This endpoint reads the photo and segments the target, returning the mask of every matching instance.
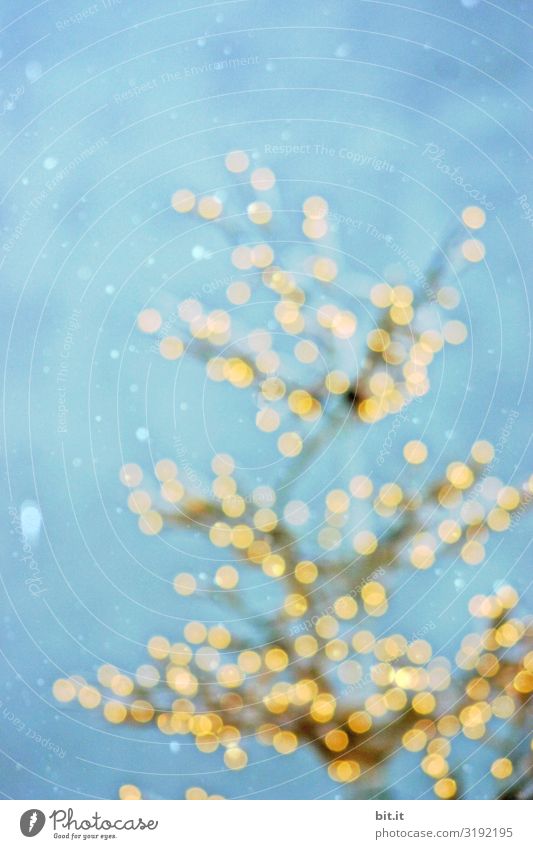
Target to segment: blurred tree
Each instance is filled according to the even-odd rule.
[[[134,462],[123,465],[119,477],[129,490],[128,505],[144,534],[201,532],[228,562],[214,568],[209,589],[216,618],[186,623],[182,634],[154,635],[147,644],[151,660],[131,676],[108,664],[100,667],[97,687],[77,677],[55,681],[54,694],[62,702],[77,698],[86,709],[101,705],[107,722],[155,723],[164,735],[192,735],[200,752],[219,754],[230,771],[247,767],[251,737],[283,756],[312,745],[334,781],[347,786],[347,795],[387,794],[387,765],[402,749],[418,762],[439,799],[475,794],[465,777],[459,740],[484,741],[495,751],[491,772],[511,794],[531,765],[531,752],[526,749],[526,712],[533,686],[533,652],[527,648],[532,623],[512,612],[520,602],[516,591],[503,581],[496,591],[465,600],[465,618],[475,620],[452,661],[446,655],[434,610],[446,618],[448,605],[428,607],[427,621],[412,621],[403,634],[389,608],[397,598],[410,620],[411,600],[440,593],[440,583],[453,580],[450,567],[458,561],[475,569],[484,562],[487,540],[518,523],[533,494],[533,478],[518,488],[505,485],[492,474],[500,447],[477,440],[468,456],[451,459],[440,477],[426,471],[429,447],[419,438],[400,443],[401,424],[412,419],[412,405],[430,392],[430,369],[445,345],[460,345],[468,338],[465,323],[442,316],[459,305],[456,274],[484,257],[484,244],[471,233],[482,228],[486,216],[480,207],[468,207],[425,275],[413,272],[417,282],[374,280],[363,303],[350,292],[350,253],[341,249],[325,198],[306,197],[300,214],[305,245],[274,237],[275,210],[262,197],[275,191],[275,176],[269,168],[255,168],[248,182],[249,158],[238,150],[226,157],[226,169],[236,176],[235,195],[251,192],[245,213],[227,213],[218,195],[196,197],[188,188],[175,191],[171,206],[181,215],[192,214],[218,228],[234,268],[231,276],[202,290],[221,302],[211,310],[195,294],[176,305],[178,318],[164,317],[153,307],[140,311],[138,329],[154,338],[158,351],[166,361],[203,360],[208,380],[227,384],[227,405],[218,435],[230,426],[234,393],[248,390],[252,419],[243,423],[241,440],[264,438],[283,461],[271,463],[256,487],[239,470],[239,458],[218,452],[212,459],[213,480],[206,487],[181,445],[174,459],[159,459],[147,474]],[[207,595],[193,568],[177,575],[173,585],[180,596]],[[332,468],[328,448],[341,437],[346,443],[345,465]],[[123,785],[120,798],[139,798],[136,785]],[[444,566],[429,589],[421,574]],[[191,788],[187,798],[208,798],[202,788]],[[395,245],[394,252],[413,270],[410,258]],[[312,786],[304,786],[302,796],[314,796]],[[401,792],[410,797],[408,774]]]

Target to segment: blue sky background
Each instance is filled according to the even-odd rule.
[[[209,439],[218,450],[239,450],[243,465],[269,461],[273,448],[246,426],[247,400],[237,392],[228,411],[223,389],[210,387],[207,431],[200,420],[200,366],[184,366],[176,383],[173,368],[149,352],[150,340],[135,331],[136,314],[148,304],[169,313],[178,300],[231,273],[226,249],[209,227],[193,231],[169,208],[169,197],[180,186],[236,197],[222,159],[232,148],[246,149],[257,164],[273,168],[279,178],[273,203],[287,210],[277,239],[302,240],[295,211],[308,194],[324,194],[333,212],[361,220],[390,235],[423,270],[472,199],[423,152],[436,145],[444,162],[487,200],[486,261],[470,267],[461,279],[462,303],[453,315],[468,324],[470,336],[464,347],[448,349],[433,371],[434,390],[402,428],[403,441],[424,434],[437,475],[453,459],[462,459],[477,437],[497,442],[511,410],[519,413],[495,474],[519,486],[531,471],[529,378],[531,227],[518,200],[525,194],[533,207],[533,190],[527,181],[532,16],[529,3],[444,0],[397,2],[220,2],[85,3],[4,1],[0,13],[2,167],[1,202],[2,351],[5,371],[2,443],[5,502],[0,530],[3,554],[2,621],[4,640],[0,683],[1,793],[14,798],[115,798],[119,784],[134,781],[150,798],[180,798],[191,783],[231,797],[284,798],[341,794],[307,748],[280,764],[271,751],[250,746],[252,765],[242,773],[227,773],[220,758],[201,756],[188,740],[165,738],[150,729],[114,729],[97,716],[70,705],[60,710],[50,694],[57,676],[78,673],[90,678],[101,661],[114,662],[130,670],[146,660],[144,647],[151,634],[182,627],[191,610],[170,588],[178,564],[185,567],[193,554],[210,559],[197,539],[140,536],[117,475],[121,462],[171,456],[176,431],[201,475],[209,473]],[[528,597],[530,520],[526,519],[492,551],[479,572],[460,565],[422,605],[410,596],[396,603],[397,622],[405,604],[413,621],[423,625],[450,601],[450,615],[439,620],[438,639],[452,657],[467,623],[467,598],[505,578]],[[378,240],[339,226],[345,289],[367,310],[369,287],[398,259]],[[391,766],[389,796],[426,795],[430,785],[416,766],[418,758],[402,756]],[[45,593],[35,598],[28,592],[20,538],[8,508],[21,513]],[[483,776],[492,758],[488,746],[467,762],[474,798],[494,795],[494,785]],[[67,392],[68,433],[58,433],[57,375],[66,341],[69,345]],[[327,464],[341,464],[352,436],[346,433],[330,447]],[[353,472],[365,472],[384,431],[359,454]],[[274,145],[309,145],[310,153],[284,155],[269,151]],[[65,752],[61,757],[25,733],[29,727]],[[420,597],[440,572],[418,574]],[[398,473],[392,458],[384,481]],[[1,715],[5,707],[16,715],[18,723]],[[296,258],[300,249],[295,243],[286,251]],[[465,740],[465,758],[475,748]],[[249,320],[261,323],[260,309]]]

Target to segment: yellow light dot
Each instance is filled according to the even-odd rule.
[[[174,210],[180,213],[186,213],[193,209],[195,202],[195,196],[189,189],[179,189],[172,196],[171,203]]]
[[[96,688],[89,686],[82,686],[78,693],[78,700],[81,706],[87,709],[95,709],[101,702],[101,695]]]
[[[474,263],[482,261],[485,256],[485,248],[483,242],[477,239],[468,239],[463,242],[461,249],[464,258],[468,261]]]
[[[309,412],[313,404],[313,397],[305,390],[293,390],[288,397],[288,404],[291,411],[298,415],[302,416]]]
[[[120,481],[126,486],[132,488],[138,486],[141,482],[143,478],[143,474],[141,469],[137,464],[131,463],[123,465],[120,471]]]
[[[413,301],[414,296],[412,290],[408,286],[402,285],[398,285],[393,288],[391,295],[392,302],[395,306],[407,308]]]
[[[421,729],[413,729],[406,731],[402,738],[402,743],[405,749],[412,752],[420,751],[425,747],[427,740],[426,734]]]
[[[235,281],[228,286],[226,293],[228,300],[235,305],[241,305],[247,302],[251,295],[251,290],[247,283],[240,281]]]
[[[415,640],[408,646],[407,655],[410,661],[417,664],[424,664],[428,662],[432,655],[432,649],[430,644],[424,640]]]
[[[196,589],[196,580],[193,575],[186,573],[180,573],[175,577],[173,585],[175,590],[179,595],[186,596],[192,595]]]
[[[145,333],[152,334],[158,331],[162,323],[162,319],[160,314],[156,309],[150,308],[140,312],[137,319],[137,325],[140,330]]]
[[[365,711],[355,711],[349,716],[348,723],[349,728],[355,733],[362,734],[368,731],[372,726],[372,720],[369,714]]]
[[[441,522],[438,528],[439,537],[444,542],[450,544],[457,542],[461,536],[461,527],[457,521],[449,519]]]
[[[430,568],[435,561],[435,556],[433,548],[424,544],[418,544],[412,550],[410,556],[410,561],[414,567],[423,570]]]
[[[183,342],[177,336],[168,336],[160,341],[159,348],[161,354],[164,359],[171,360],[176,360],[183,354],[184,348]]]
[[[327,390],[333,394],[342,394],[346,393],[350,385],[350,382],[347,374],[340,370],[333,370],[327,374],[324,382]]]
[[[399,485],[394,483],[386,483],[380,488],[379,497],[380,502],[388,507],[396,507],[401,501],[403,497],[403,492]]]
[[[160,636],[154,636],[149,641],[147,645],[148,652],[150,656],[158,660],[165,659],[168,655],[170,648],[170,644],[167,638]]]
[[[295,577],[300,583],[307,584],[313,583],[316,579],[318,575],[318,570],[315,564],[310,561],[299,561],[295,568]]]
[[[330,258],[324,257],[318,257],[313,264],[313,276],[322,282],[328,283],[333,281],[336,277],[338,271],[336,262]]]
[[[349,486],[351,494],[356,498],[361,499],[367,498],[372,494],[373,488],[373,483],[367,476],[359,475],[351,479]]]
[[[155,473],[158,479],[162,482],[177,477],[177,466],[172,460],[164,459],[157,462],[155,468]]]
[[[450,344],[456,345],[460,345],[466,340],[468,333],[467,329],[463,322],[456,320],[451,320],[444,325],[443,330],[444,339]]]
[[[128,675],[123,675],[119,673],[118,675],[114,675],[111,681],[111,688],[116,696],[129,696],[133,691],[133,682]]]
[[[284,603],[284,610],[287,615],[295,618],[303,616],[307,609],[308,605],[305,596],[299,593],[291,593],[286,596]]]
[[[179,480],[166,480],[161,487],[161,496],[167,501],[171,503],[175,503],[181,500],[185,493],[184,487]]]
[[[226,750],[224,754],[224,762],[227,767],[232,770],[240,770],[246,767],[248,760],[248,756],[245,751],[238,747],[234,747]]]
[[[370,531],[361,531],[354,536],[353,543],[353,547],[357,553],[367,556],[373,553],[377,548],[378,544],[377,539],[374,533]],[[365,599],[364,591],[370,585],[366,585],[363,589],[363,596]]]
[[[336,708],[336,700],[330,693],[320,693],[314,700],[311,707],[311,717],[317,722],[322,723],[329,722],[334,715]]]
[[[294,648],[297,654],[302,657],[311,657],[315,655],[318,649],[318,641],[311,635],[304,635],[296,638],[294,644]]]
[[[199,787],[191,787],[186,790],[185,795],[186,800],[207,800],[208,796],[207,792],[203,788]]]
[[[340,783],[348,783],[357,780],[361,773],[361,769],[358,763],[353,760],[338,760],[328,766],[328,774],[331,779]]]
[[[262,561],[262,568],[264,573],[270,577],[279,577],[284,573],[286,568],[284,559],[278,555],[274,554],[267,554]]]
[[[326,497],[326,504],[329,510],[333,513],[343,513],[347,511],[349,507],[349,498],[346,492],[337,488],[336,490],[331,490]]]
[[[147,688],[151,688],[157,685],[160,679],[159,671],[155,667],[148,664],[145,664],[138,667],[136,671],[136,680],[140,687]]]
[[[246,362],[241,359],[236,357],[232,357],[225,362],[224,367],[224,377],[235,386],[239,388],[245,388],[249,386],[253,379],[253,372],[251,368]]]
[[[453,287],[448,287],[444,286],[439,289],[437,293],[437,298],[438,302],[443,308],[451,310],[458,306],[460,302],[460,293]]]
[[[272,170],[266,167],[264,168],[259,168],[254,170],[251,175],[251,184],[256,191],[264,191],[272,189],[275,184],[275,176]]]
[[[382,352],[387,350],[391,343],[391,339],[389,333],[386,331],[381,329],[377,329],[370,332],[367,336],[367,344],[370,350],[377,352]]]
[[[254,223],[260,225],[268,224],[272,217],[272,209],[268,203],[260,201],[255,201],[248,205],[247,212],[249,219]]]
[[[206,196],[201,199],[198,204],[198,212],[201,217],[208,220],[212,220],[220,216],[222,209],[222,202],[215,196]]]
[[[149,701],[138,699],[131,704],[131,714],[134,720],[140,723],[146,723],[151,721],[155,712],[153,707]]]
[[[159,533],[163,525],[163,521],[161,515],[156,511],[148,511],[148,512],[139,517],[138,524],[142,533],[146,535],[155,535]]]
[[[277,443],[279,452],[286,457],[295,457],[301,452],[303,445],[300,435],[295,432],[286,432],[280,436]]]
[[[511,521],[510,515],[506,510],[499,508],[495,508],[488,513],[487,519],[487,523],[490,529],[497,532],[503,532],[509,528]]]
[[[525,670],[521,670],[515,677],[513,681],[513,685],[516,691],[524,694],[528,694],[533,692],[533,673]]]
[[[315,629],[318,635],[325,639],[329,639],[335,636],[339,630],[339,624],[333,616],[329,615],[322,615],[315,624]]]
[[[480,229],[485,224],[486,218],[484,210],[476,206],[468,206],[462,212],[462,219],[464,224],[471,229]]]
[[[241,549],[248,548],[252,543],[254,539],[254,535],[252,529],[246,525],[240,524],[231,529],[231,544],[235,547]]]
[[[52,691],[55,699],[60,702],[71,702],[76,696],[76,688],[72,681],[65,679],[57,679],[53,685]]]
[[[451,799],[456,795],[457,787],[455,780],[448,778],[442,778],[435,783],[434,787],[434,791],[437,796],[442,799]]]
[[[244,672],[248,674],[254,674],[261,668],[261,657],[256,651],[246,650],[239,654],[238,659],[238,667]]]
[[[391,306],[392,302],[392,289],[387,283],[381,283],[372,287],[370,294],[370,299],[374,306],[381,308],[385,308]]]
[[[119,792],[119,798],[122,800],[139,800],[143,797],[140,790],[137,786],[130,784],[125,784],[120,787]]]
[[[389,311],[390,318],[396,325],[404,326],[410,323],[413,319],[414,313],[412,306],[399,306],[393,305]]]
[[[113,701],[106,702],[104,709],[104,716],[108,722],[115,724],[119,724],[123,722],[127,715],[127,709],[121,702]]]
[[[440,754],[430,754],[422,759],[421,766],[422,770],[428,775],[433,778],[441,778],[445,776],[448,770],[448,765],[445,759]]]
[[[485,549],[482,544],[475,540],[470,540],[464,544],[461,550],[461,556],[464,562],[470,565],[478,565],[484,559],[485,553]]]
[[[428,453],[426,445],[422,442],[418,440],[412,440],[405,444],[403,450],[403,454],[406,461],[412,464],[421,464],[427,459]]]
[[[451,484],[456,488],[461,490],[469,488],[473,484],[474,476],[472,470],[464,464],[459,462],[449,464],[447,468],[446,475]]]
[[[489,463],[493,460],[495,453],[494,448],[491,443],[485,440],[480,440],[473,444],[471,454],[473,459],[480,464],[485,464]]]
[[[322,238],[328,233],[328,225],[326,220],[318,220],[309,218],[305,218],[302,224],[302,231],[307,238],[317,240]]]
[[[509,510],[513,510],[520,505],[520,494],[518,490],[513,487],[507,486],[500,489],[497,498],[497,502],[500,507]]]
[[[354,618],[358,611],[357,603],[353,597],[348,595],[339,597],[335,602],[334,607],[335,613],[337,617],[346,620]]]
[[[349,741],[348,735],[343,730],[332,730],[327,733],[324,740],[326,746],[330,751],[337,752],[341,752],[347,748]]]
[[[328,213],[328,203],[322,196],[310,196],[303,202],[303,212],[308,218],[315,219],[322,219],[326,217]]]
[[[372,581],[365,584],[360,592],[365,603],[372,606],[378,606],[386,599],[386,595],[384,587],[379,582]]]
[[[265,664],[267,668],[273,671],[281,671],[287,667],[288,663],[288,655],[283,649],[277,648],[272,648],[267,651],[265,657]]]
[[[225,166],[227,170],[233,173],[241,173],[247,170],[249,166],[249,157],[243,150],[234,150],[227,154],[225,158]]]
[[[423,693],[418,693],[413,697],[412,702],[413,709],[418,713],[424,715],[432,713],[436,706],[436,701],[434,696],[428,692],[421,692]]]
[[[510,759],[506,758],[499,758],[494,761],[491,766],[491,772],[494,777],[498,779],[506,779],[512,774],[513,770],[513,765]]]
[[[264,432],[273,432],[280,426],[280,417],[277,411],[272,408],[267,407],[259,411],[256,415],[256,424],[258,428]]]
[[[231,256],[232,263],[238,270],[247,270],[251,268],[252,264],[252,254],[251,249],[243,245],[240,245],[233,250]]]
[[[518,602],[519,598],[518,594],[514,588],[509,585],[504,585],[497,590],[497,595],[499,600],[503,607],[509,609],[514,607]]]
[[[184,634],[185,638],[189,643],[196,644],[201,644],[207,637],[207,630],[204,624],[197,621],[191,621],[184,627]]]
[[[215,581],[218,586],[224,589],[232,589],[237,586],[239,579],[238,571],[232,565],[223,565],[216,571]]]
[[[301,340],[296,345],[294,350],[296,358],[302,363],[309,364],[316,360],[319,352],[317,346],[312,342],[308,340]]]
[[[231,634],[224,626],[218,625],[210,628],[208,634],[208,641],[211,646],[218,649],[225,649],[231,644]]]
[[[273,736],[273,746],[276,751],[281,754],[290,754],[297,748],[298,740],[296,736],[293,732],[285,731],[280,731]]]

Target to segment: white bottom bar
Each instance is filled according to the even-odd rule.
[[[526,849],[532,846],[531,825],[533,803],[529,801],[408,801],[390,802],[358,801],[350,802],[328,801],[220,801],[206,810],[186,801],[10,801],[1,801],[2,843],[5,847],[28,846],[28,838],[36,837],[35,847],[69,845],[187,847],[224,849],[290,847],[317,849],[337,845],[342,849],[404,847],[426,849],[452,847],[464,848],[482,846],[497,849]]]

